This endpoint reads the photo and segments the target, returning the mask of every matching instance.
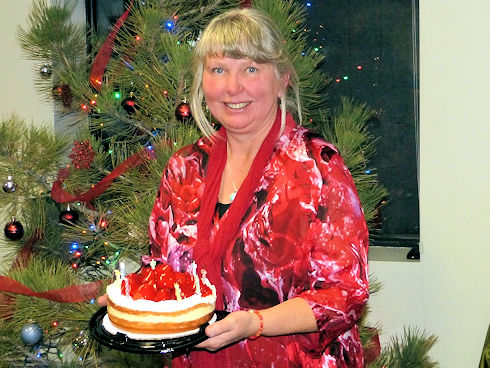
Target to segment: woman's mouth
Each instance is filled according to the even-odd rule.
[[[232,109],[240,109],[248,105],[250,103],[246,102],[241,102],[243,103],[226,103],[226,106]]]

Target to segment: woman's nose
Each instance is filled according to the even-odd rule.
[[[228,75],[227,82],[227,92],[230,94],[235,94],[241,92],[242,88],[242,81],[239,75],[235,73],[231,73]]]

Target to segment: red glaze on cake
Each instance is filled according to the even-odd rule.
[[[200,279],[195,274],[176,272],[168,265],[162,263],[156,264],[152,261],[152,266],[143,266],[138,272],[129,274],[123,278],[117,277],[116,281],[107,287],[108,300],[107,309],[108,316],[112,324],[116,327],[129,332],[145,334],[171,334],[192,331],[211,319],[214,313],[216,294],[215,289],[204,276]]]

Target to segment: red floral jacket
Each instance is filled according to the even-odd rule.
[[[294,297],[304,298],[310,305],[317,321],[318,332],[240,341],[215,353],[196,351],[173,358],[172,367],[207,367],[206,354],[219,362],[219,367],[363,367],[363,353],[356,324],[368,297],[368,270],[367,266],[368,232],[361,206],[353,180],[339,153],[333,146],[303,127],[296,127],[279,139],[251,204],[244,217],[237,235],[222,260],[222,277],[226,310],[233,311],[250,308],[261,309],[272,306]],[[163,176],[149,224],[149,231],[153,256],[164,257],[176,270],[185,271],[192,261],[193,248],[197,237],[197,222],[209,155],[212,144],[208,139],[200,139],[194,144],[179,150],[169,161]],[[220,224],[218,216],[208,245],[213,245],[213,235]]]

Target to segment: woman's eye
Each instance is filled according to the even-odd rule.
[[[247,72],[251,73],[255,73],[257,70],[257,68],[255,67],[248,67],[247,70]]]
[[[223,73],[223,69],[218,67],[216,67],[212,69],[214,73],[218,74],[222,74]]]

